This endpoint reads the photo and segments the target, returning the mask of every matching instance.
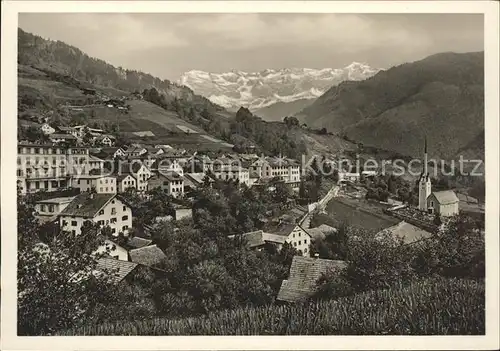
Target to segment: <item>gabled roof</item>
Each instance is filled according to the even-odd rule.
[[[75,196],[72,196],[68,197],[60,197],[42,200],[37,201],[36,203],[43,204],[58,204],[70,202],[75,198]]]
[[[136,263],[148,266],[152,266],[157,264],[164,260],[166,257],[162,250],[155,245],[151,245],[131,250],[129,253],[131,260]]]
[[[50,134],[49,137],[51,139],[77,139],[74,135],[68,134],[52,133],[54,134]]]
[[[281,222],[283,223],[272,223],[267,226],[264,228],[265,232],[272,234],[283,236],[287,236],[290,235],[293,230],[297,225],[297,224],[290,223],[286,222]]]
[[[134,237],[129,239],[126,244],[129,247],[136,249],[148,246],[149,245],[152,243],[152,240],[143,238],[136,236]]]
[[[124,163],[120,165],[119,170],[122,174],[133,174],[137,173],[142,167],[148,168],[141,162],[132,162],[128,163]]]
[[[168,171],[170,172],[160,172],[153,174],[153,175],[150,179],[149,177],[149,181],[153,181],[163,179],[169,181],[167,182],[178,181],[182,181],[184,178],[177,173],[172,171]]]
[[[430,195],[434,195],[439,204],[444,205],[460,202],[457,196],[454,191],[450,190],[446,190],[448,191],[444,191],[434,192]]]
[[[115,259],[111,258],[100,258],[97,262],[96,268],[102,271],[107,270],[109,274],[113,275],[112,280],[116,283],[118,283],[124,279],[131,271],[137,267],[137,263],[120,260]]]
[[[283,281],[278,295],[277,300],[289,302],[296,302],[305,300],[313,296],[317,289],[317,282],[325,273],[342,270],[348,265],[343,261],[331,260],[298,256],[294,256],[291,264],[289,278]]]
[[[115,194],[92,194],[87,192],[83,192],[75,197],[71,203],[60,213],[60,216],[71,216],[88,218],[92,218],[112,199],[117,195]]]

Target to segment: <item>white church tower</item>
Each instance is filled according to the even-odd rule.
[[[420,177],[419,182],[419,203],[418,208],[422,211],[427,211],[427,199],[431,193],[431,182],[430,177],[428,171],[427,145],[427,140],[425,137],[424,156],[424,164],[423,171]]]

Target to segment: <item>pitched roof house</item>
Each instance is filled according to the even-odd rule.
[[[71,203],[59,214],[59,220],[61,229],[65,231],[70,231],[76,234],[80,234],[83,223],[88,220],[98,223],[101,226],[109,225],[113,235],[117,236],[121,232],[127,234],[132,225],[132,212],[130,206],[115,194],[97,194],[84,192],[75,197]]]
[[[427,198],[427,208],[438,215],[447,217],[455,215],[459,213],[459,203],[460,201],[454,191],[448,190],[446,191],[432,192]]]
[[[283,281],[278,294],[277,299],[279,301],[290,302],[297,302],[306,300],[314,295],[317,290],[317,282],[323,275],[341,270],[347,267],[347,264],[343,261],[294,256],[292,262],[288,279]]]

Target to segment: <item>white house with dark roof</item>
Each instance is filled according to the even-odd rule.
[[[311,235],[303,228],[300,225],[281,221],[277,223],[272,223],[264,227],[263,231],[269,238],[273,238],[277,245],[280,240],[282,240],[301,252],[303,256],[310,256],[309,248],[311,241]],[[278,250],[281,249],[281,245],[278,245]],[[282,239],[276,239],[280,236]]]
[[[460,201],[454,191],[448,190],[446,191],[432,192],[427,199],[427,207],[430,212],[437,214],[440,216],[446,217],[453,216],[459,213],[459,203]]]
[[[59,223],[62,230],[71,232],[75,234],[80,234],[83,223],[89,220],[102,226],[100,227],[109,225],[113,235],[117,236],[121,232],[128,236],[129,229],[132,227],[132,212],[130,207],[115,194],[97,194],[84,192],[75,197],[71,203],[59,214]]]
[[[116,176],[117,182],[117,186],[118,192],[124,192],[128,190],[126,189],[132,188],[137,189],[137,181],[135,177],[131,174],[122,174]]]
[[[119,175],[129,174],[133,176],[136,180],[136,189],[140,192],[144,192],[148,190],[148,179],[152,176],[152,172],[139,160],[134,160],[129,163],[120,165],[121,167],[118,169]]]
[[[72,180],[72,188],[79,188],[81,192],[85,192],[94,189],[99,194],[116,194],[117,190],[116,177],[108,175],[81,175],[75,176]]]
[[[114,136],[105,134],[106,135],[100,135],[96,137],[95,141],[97,144],[104,145],[110,147],[112,147],[113,146],[115,142],[115,138]]]
[[[175,197],[183,196],[184,192],[184,178],[179,174],[175,172],[158,172],[151,177],[148,182],[148,190],[159,188],[166,192],[166,193]]]
[[[55,218],[72,202],[75,196],[69,197],[60,197],[42,200],[37,201],[35,205],[35,209],[39,218],[43,221]]]

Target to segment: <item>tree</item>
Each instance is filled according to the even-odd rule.
[[[87,223],[83,226],[81,235],[74,236],[69,233],[62,233],[52,238],[46,243],[42,243],[38,238],[34,237],[39,230],[38,224],[33,218],[33,213],[25,201],[19,201],[20,207],[18,211],[19,221],[18,231],[20,235],[18,250],[18,334],[23,335],[41,335],[76,326],[86,317],[91,318],[94,313],[94,307],[100,302],[107,300],[111,301],[114,293],[110,286],[107,276],[95,274],[97,256],[92,254],[98,246],[103,243],[103,238],[98,236],[94,225]]]

